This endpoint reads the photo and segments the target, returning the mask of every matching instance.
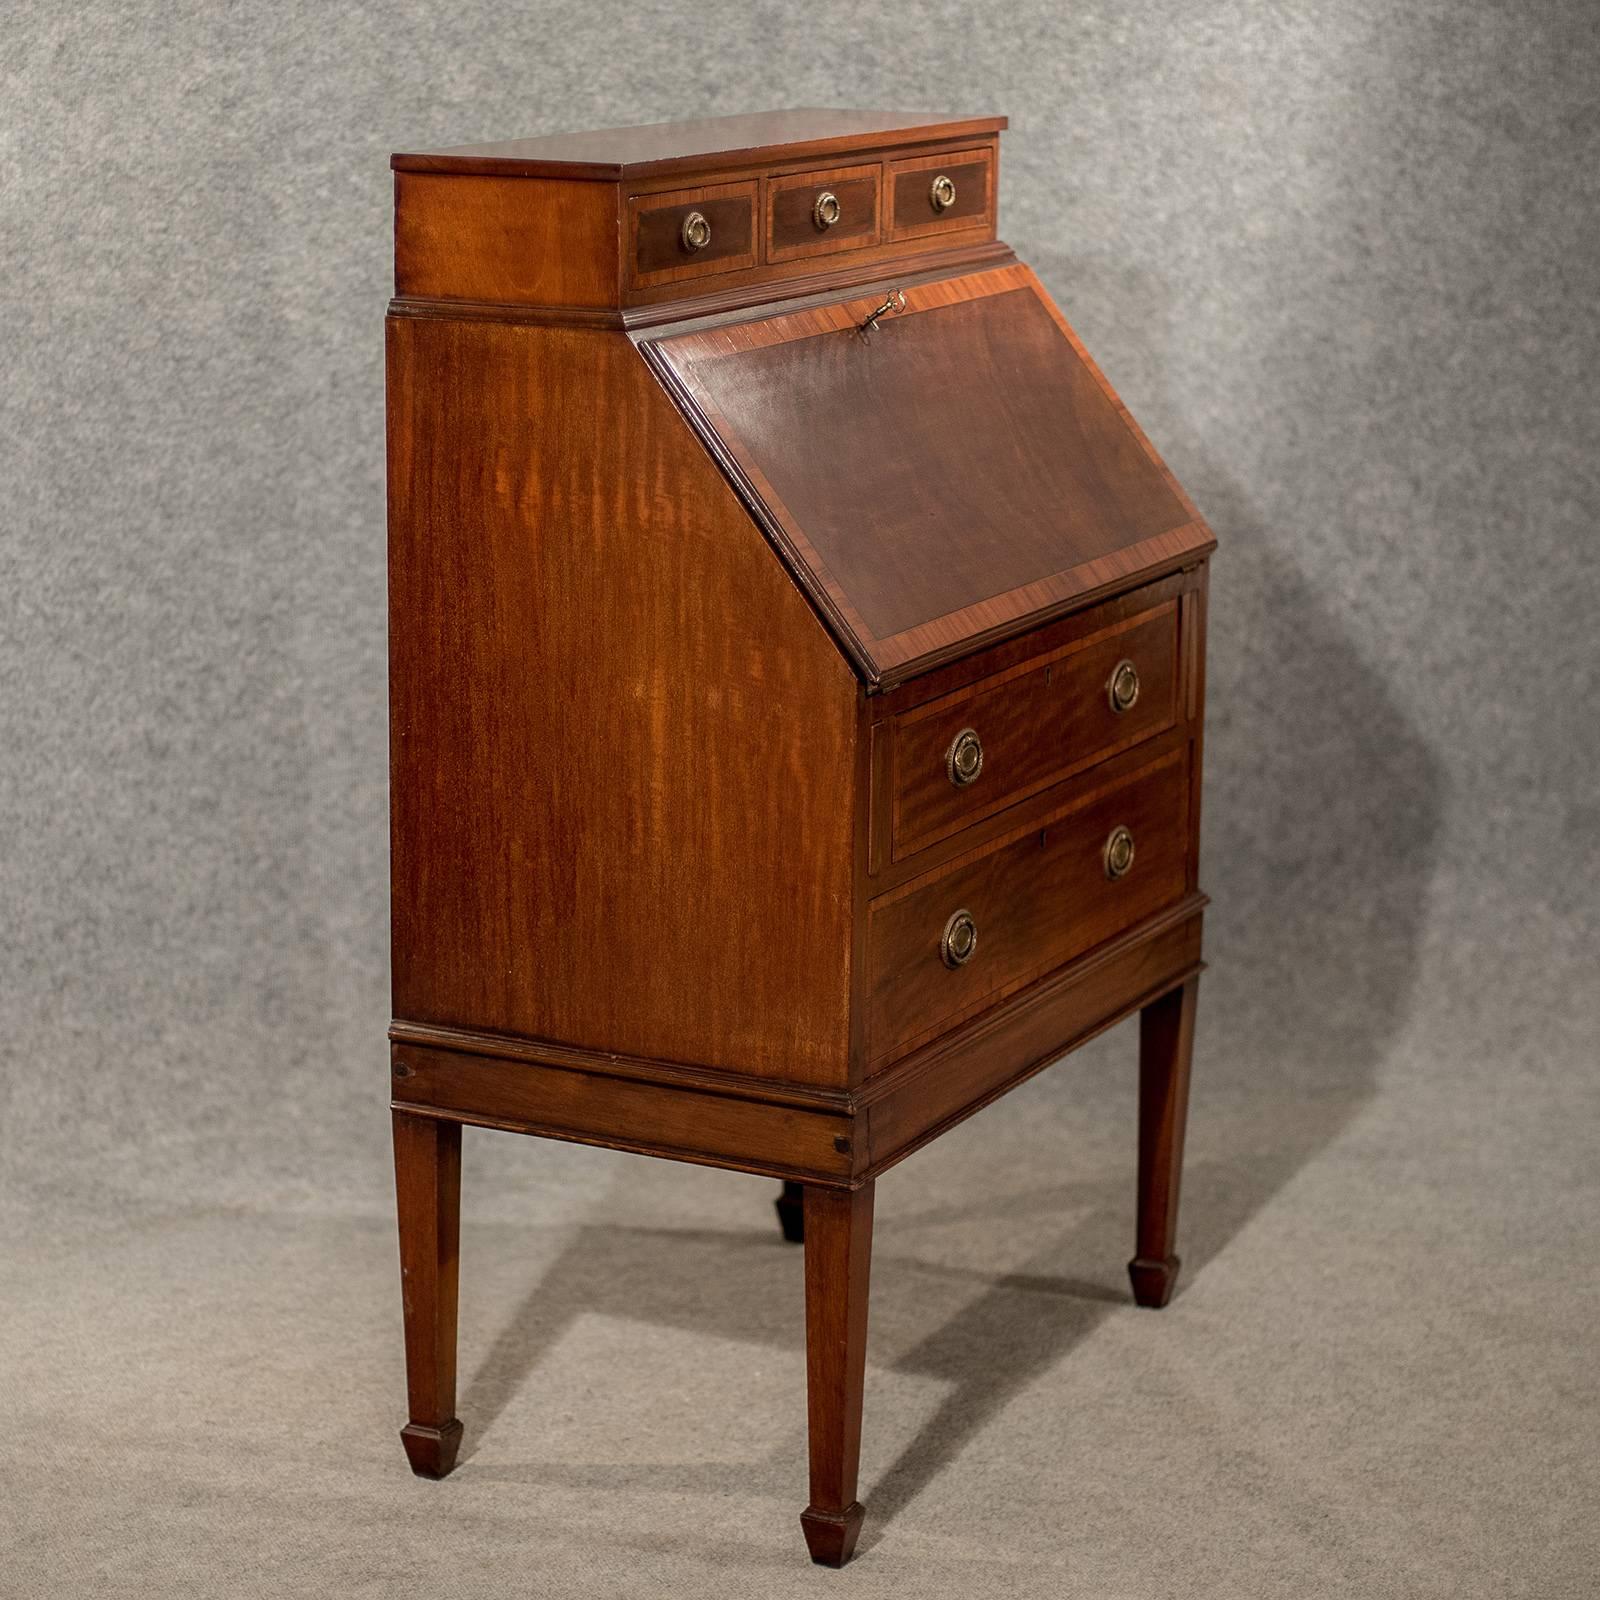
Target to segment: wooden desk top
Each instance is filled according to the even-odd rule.
[[[450,147],[436,151],[395,153],[390,164],[396,171],[606,179],[655,175],[707,164],[708,158],[729,166],[762,159],[775,147],[783,147],[786,158],[838,156],[873,147],[992,135],[1008,127],[1005,116],[954,118],[927,113],[795,108],[774,112],[726,116]]]

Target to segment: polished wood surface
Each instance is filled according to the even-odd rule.
[[[811,108],[797,109],[552,135],[493,143],[461,145],[428,152],[397,153],[390,159],[397,170],[528,176],[637,177],[681,171],[684,167],[768,161],[775,156],[808,159],[838,155],[879,146],[992,135],[1008,126],[1005,116],[949,118],[926,114]]]
[[[883,180],[880,175],[880,226],[876,241],[861,236],[847,241],[848,248],[796,254],[784,249],[782,239],[770,254],[763,226],[760,259],[752,268],[719,274],[712,282],[623,288],[621,300],[626,325],[632,328],[715,315],[724,310],[769,310],[783,299],[798,300],[844,291],[858,284],[917,279],[942,262],[961,269],[1013,263],[1012,252],[997,241],[993,216],[975,226],[934,237],[891,238],[883,219]],[[763,186],[768,197],[783,178],[812,172],[811,165],[775,166],[765,174]],[[735,170],[708,175],[706,181],[729,182],[741,175]],[[661,314],[668,307],[675,315]]]
[[[1196,895],[1151,918],[937,1038],[867,1080],[852,1101],[865,1123],[861,1172],[875,1178],[924,1145],[1199,969],[1204,898]]]
[[[403,296],[593,307],[606,307],[616,302],[616,201],[609,192],[594,185],[555,180],[531,182],[484,178],[465,182],[422,173],[396,173],[395,292]]]
[[[918,238],[981,225],[991,219],[993,210],[993,164],[988,148],[934,156],[920,156],[891,163],[888,170],[888,232],[895,239]],[[932,189],[935,178],[946,176],[955,186],[954,201],[942,210],[933,203]]]
[[[696,187],[630,200],[628,210],[631,247],[630,278],[634,285],[672,283],[752,266],[756,259],[756,212],[759,188],[753,183]],[[710,238],[702,248],[691,251],[683,244],[682,231],[686,219],[697,212],[710,227]]]
[[[830,1089],[591,1055],[496,1035],[395,1024],[394,1033],[437,1043],[395,1042],[392,1090],[394,1106],[421,1115],[765,1174],[811,1185],[848,1187],[882,1173],[924,1143],[1197,970],[1204,896],[1191,895],[889,1064],[851,1090]],[[723,1155],[692,1135],[701,1116],[715,1128],[739,1125],[746,1145],[738,1157]],[[568,1090],[541,1087],[543,1076],[581,1071],[585,1081]],[[640,1086],[654,1090],[649,1122],[641,1121]],[[432,1069],[418,1050],[450,1059]],[[557,1096],[561,1117],[548,1111]]]
[[[975,652],[867,699],[871,771],[867,873],[870,899],[1016,830],[1040,825],[1066,794],[1119,781],[1173,752],[1189,751],[1192,759],[1198,756],[1198,725],[1190,713],[1192,680],[1200,650],[1195,638],[1193,602],[1203,586],[1204,563],[1059,618],[1028,633]],[[1012,675],[1023,679],[1033,663],[1088,644],[1107,631],[1170,606],[1178,607],[1178,681],[1174,699],[1176,718],[1170,727],[1124,748],[1092,749],[1088,758],[1069,751],[1061,780],[1025,791],[997,809],[977,804],[958,830],[917,838],[914,849],[896,852],[894,843],[896,723],[919,710],[979,685]],[[1047,751],[1055,746],[1057,726],[1047,722],[1039,728],[1039,741]],[[1190,891],[1198,888],[1192,864],[1199,838],[1190,830]]]
[[[841,1567],[851,1556],[865,1514],[857,1496],[867,1332],[874,1187],[870,1181],[849,1192],[807,1187],[804,1197],[805,1293],[810,1480],[810,1500],[800,1520],[814,1562]]]
[[[892,855],[898,860],[1172,727],[1176,717],[1178,607],[1172,600],[1136,617],[1107,623],[1103,629],[899,715],[891,724]],[[959,786],[949,775],[948,753],[959,735],[970,730],[982,750],[982,765],[974,782]],[[1124,662],[1132,663],[1139,683],[1136,701],[1125,711],[1114,710],[1109,691],[1111,675]]]
[[[1121,622],[1143,616],[1170,602],[1178,602],[1196,587],[1207,565],[1201,558],[1164,577],[1129,584],[1111,596],[1084,603],[1018,634],[1010,634],[925,669],[868,698],[876,721],[885,722],[907,710],[1018,667],[1070,645],[1079,644]]]
[[[410,1415],[401,1437],[417,1472],[440,1477],[453,1466],[461,1126],[475,1124],[781,1179],[776,1205],[783,1237],[803,1243],[811,1487],[801,1526],[814,1560],[838,1566],[855,1547],[874,1182],[902,1159],[1121,1018],[1141,1016],[1136,1298],[1164,1304],[1177,1273],[1177,1206],[1205,904],[1198,868],[1209,530],[1037,281],[994,237],[999,120],[799,112],[396,157],[396,284],[388,329],[393,997],[390,1065]],[[982,740],[985,766],[970,786],[952,783],[946,759],[963,728]],[[940,936],[958,909],[979,929],[971,961],[946,964]],[[1105,846],[1118,825],[1135,839],[1130,871],[1108,876]],[[691,208],[711,220],[712,245],[686,252],[680,228]],[[1138,698],[1114,708],[1108,687],[1120,662],[1137,671]],[[819,229],[812,210],[825,187],[840,199],[840,222]],[[929,195],[940,172],[957,191],[943,212]]]
[[[415,1474],[439,1479],[453,1470],[463,1430],[455,1414],[459,1252],[461,1126],[455,1122],[430,1120],[397,1109],[392,1115],[409,1411],[409,1419],[400,1436]]]
[[[393,987],[396,1016],[808,1082],[847,1081],[858,700],[851,672],[624,336],[473,321],[393,319],[390,324],[391,719]]]
[[[889,274],[895,286],[908,286],[961,272],[1009,264],[1015,259],[1005,245],[981,234],[910,245],[901,243],[859,244],[847,251],[768,262],[746,272],[732,272],[695,286],[691,299],[682,287],[646,288],[628,291],[615,325],[647,333],[674,324],[744,312],[761,305],[773,310],[781,301],[808,301],[820,295],[841,296],[869,285],[882,296]],[[574,310],[573,316],[591,315]]]
[[[1128,1266],[1135,1297],[1139,1305],[1159,1309],[1169,1302],[1181,1265],[1175,1245],[1199,977],[1193,975],[1181,986],[1144,1007],[1140,1021],[1140,1094],[1136,1254]]]
[[[699,312],[727,302],[742,307],[862,281],[865,267],[916,274],[953,251],[1011,260],[996,244],[992,197],[976,217],[952,206],[955,225],[891,232],[884,214],[890,173],[909,158],[938,163],[948,155],[993,173],[998,147],[992,130],[974,147],[970,123],[933,121],[865,135],[865,145],[845,141],[854,158],[820,165],[807,142],[687,156],[635,168],[600,169],[577,162],[468,161],[396,156],[396,304],[426,312],[433,304],[498,308],[505,317],[613,327],[638,325],[654,306],[669,303]],[[709,243],[691,251],[681,241],[682,220],[695,207],[712,223]],[[841,206],[838,223],[820,230],[811,216],[815,198],[829,182]],[[815,122],[821,148],[832,148],[834,122],[826,115]]]
[[[1076,795],[1067,808],[1050,813],[1037,828],[1030,826],[873,900],[869,916],[868,1050],[871,1063],[881,1062],[994,1002],[1183,896],[1186,876],[1187,782],[1182,759],[1175,754],[1108,789]],[[949,917],[961,909],[970,913],[979,931],[976,951],[966,964],[952,971],[940,956],[940,937]],[[1136,844],[1133,868],[1116,882],[1107,879],[1103,851],[1114,827],[1130,828]]]
[[[920,285],[906,291],[907,305],[864,333],[860,325],[879,301],[864,297],[651,342],[700,426],[733,469],[777,541],[870,684],[910,674],[1009,625],[1015,630],[1123,578],[1191,561],[1212,546],[1210,534],[1069,333],[1026,268],[1014,267]]]
[[[809,171],[768,179],[766,260],[776,262],[834,253],[876,243],[880,235],[880,165],[876,164]],[[838,219],[825,229],[819,227],[814,212],[820,196],[831,194],[838,203]]]
[[[777,1175],[795,1173],[848,1181],[853,1169],[853,1129],[836,1101],[799,1102],[707,1093],[701,1085],[662,1073],[633,1075],[584,1069],[560,1059],[556,1051],[545,1046],[532,1059],[398,1043],[391,1044],[394,1100],[415,1111],[454,1116],[483,1125]]]
[[[1209,566],[1203,563],[1194,574],[1192,584],[1184,595],[1182,633],[1185,644],[1184,688],[1185,720],[1184,727],[1189,746],[1190,783],[1189,806],[1189,889],[1198,891],[1204,735],[1206,617],[1209,591]]]

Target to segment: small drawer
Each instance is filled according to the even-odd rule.
[[[755,265],[756,183],[744,182],[629,197],[630,281],[633,287],[647,287],[749,268]]]
[[[901,859],[1172,727],[1176,716],[1178,673],[1178,608],[1169,601],[897,716],[892,727],[889,783],[893,860]]]
[[[892,163],[889,168],[888,238],[896,240],[993,225],[992,154],[986,147],[934,157],[918,157]]]
[[[874,1064],[934,1036],[1180,899],[1185,891],[1188,818],[1186,755],[1175,752],[1112,787],[1083,796],[1072,809],[1052,815],[1024,833],[1005,836],[938,873],[915,880],[871,902],[868,914],[868,1056]]]
[[[874,164],[774,177],[768,182],[766,260],[776,262],[845,251],[878,243],[880,236],[879,201],[881,166]]]

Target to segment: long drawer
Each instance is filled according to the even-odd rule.
[[[1167,730],[1175,719],[1178,676],[1178,614],[1176,601],[1168,601],[904,713],[894,719],[890,785],[893,856],[898,861],[1069,776]]]
[[[1009,834],[939,870],[883,895],[869,906],[867,1051],[874,1065],[954,1025],[1178,899],[1185,893],[1188,826],[1186,754],[1177,750],[1108,788],[1084,791],[1070,809],[1051,814],[1021,835]]]

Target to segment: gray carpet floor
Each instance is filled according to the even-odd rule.
[[[466,1142],[462,1323],[463,1464],[443,1485],[412,1479],[395,1435],[404,1413],[397,1283],[379,1082],[364,1137],[320,1149],[299,1107],[298,1159],[263,1164],[196,1128],[13,1183],[3,1253],[0,1593],[10,1596],[626,1595],[1219,1596],[1586,1596],[1600,1592],[1596,1087],[1590,1022],[1528,979],[1496,984],[1491,948],[1470,982],[1461,941],[1442,934],[1419,952],[1414,1012],[1373,1033],[1376,1013],[1261,1005],[1262,963],[1218,965],[1205,981],[1185,1204],[1182,1292],[1163,1314],[1133,1308],[1122,1273],[1131,1234],[1134,1029],[1119,1027],[880,1181],[863,1474],[869,1518],[857,1559],[841,1576],[808,1565],[795,1518],[805,1498],[800,1253],[778,1239],[767,1181],[470,1130]]]

